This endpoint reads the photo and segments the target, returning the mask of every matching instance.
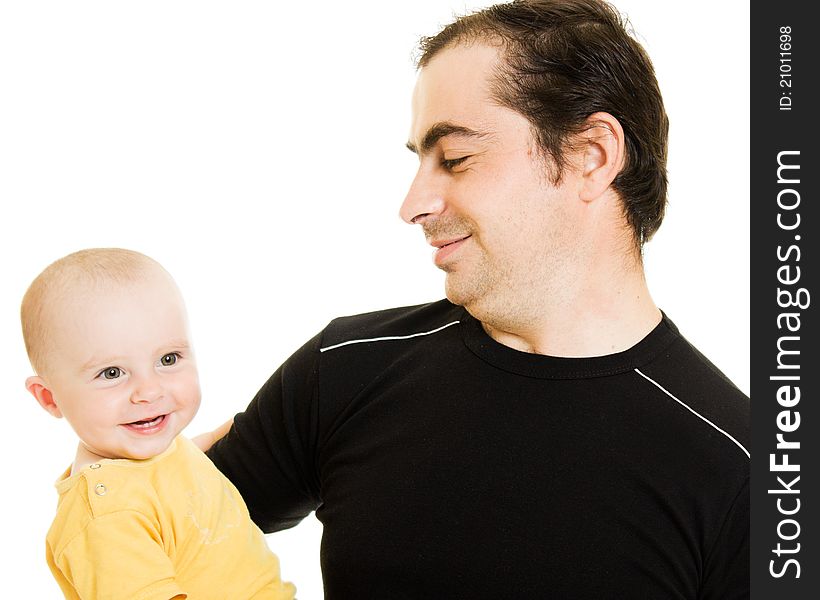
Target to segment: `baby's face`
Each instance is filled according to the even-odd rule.
[[[134,284],[107,284],[104,289],[91,291],[54,309],[56,326],[51,339],[50,366],[47,381],[55,402],[78,435],[91,463],[96,457],[145,459],[163,452],[194,416],[201,402],[197,370],[189,338],[185,308],[178,291],[164,274],[156,274]]]

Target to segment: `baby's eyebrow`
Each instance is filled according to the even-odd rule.
[[[81,372],[106,366],[113,366],[124,361],[127,358],[123,355],[105,355],[101,356],[93,356],[86,361],[80,368]],[[154,350],[154,355],[161,355],[171,351],[186,351],[190,350],[191,346],[190,342],[186,339],[179,338],[165,342]]]
[[[156,349],[155,354],[163,354],[170,350],[170,351],[183,350],[190,350],[190,342],[186,339],[178,339],[176,340],[172,340],[164,344]]]
[[[483,139],[489,134],[449,122],[438,122],[429,128],[423,137],[420,146],[422,154],[428,153],[438,142],[442,138],[453,135],[466,138],[474,138]],[[409,140],[405,146],[412,152],[419,154],[419,147]]]
[[[113,365],[122,360],[123,356],[92,356],[89,360],[84,363],[80,369],[81,372],[83,372],[105,366]]]
[[[176,340],[172,340],[164,344],[160,348],[189,348],[190,346],[188,339],[178,339]]]

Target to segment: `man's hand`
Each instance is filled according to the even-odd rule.
[[[227,434],[233,424],[233,419],[231,419],[211,432],[207,432],[194,437],[192,441],[205,453],[215,442],[223,437]]]

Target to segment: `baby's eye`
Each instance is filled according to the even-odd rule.
[[[123,375],[123,371],[118,367],[110,367],[105,369],[98,374],[98,377],[109,380],[117,379]]]
[[[170,366],[175,365],[179,357],[178,353],[170,353],[163,356],[160,360],[160,364],[163,366]]]

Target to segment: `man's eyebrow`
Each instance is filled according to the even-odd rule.
[[[468,138],[485,138],[488,134],[448,122],[439,122],[430,127],[423,137],[420,145],[422,154],[429,152],[438,142],[441,138],[452,135]],[[418,154],[420,149],[412,142],[407,142],[406,147],[411,151]]]

